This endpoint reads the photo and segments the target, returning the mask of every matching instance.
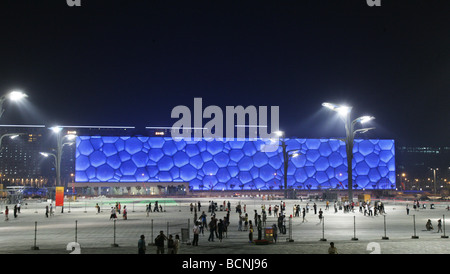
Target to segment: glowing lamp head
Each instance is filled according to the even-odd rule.
[[[60,133],[61,132],[63,128],[61,127],[56,126],[49,128],[55,133]]]
[[[375,119],[375,117],[371,116],[363,116],[359,118],[359,122],[361,123],[365,123],[370,121],[371,120]]]
[[[12,92],[8,94],[8,98],[12,100],[13,101],[19,101],[28,96],[24,93],[20,91],[12,91]]]

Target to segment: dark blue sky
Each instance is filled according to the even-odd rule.
[[[27,102],[21,106],[6,105],[7,110],[2,118],[1,124],[15,123],[81,125],[171,126],[176,120],[170,118],[172,108],[183,104],[193,109],[194,97],[203,97],[203,105],[234,106],[280,106],[280,126],[289,136],[306,137],[335,137],[344,135],[343,125],[332,112],[324,110],[320,103],[327,101],[352,105],[355,116],[368,114],[377,117],[371,125],[378,129],[360,137],[373,138],[392,138],[405,145],[448,145],[450,138],[450,16],[450,2],[445,0],[382,0],[382,6],[369,8],[363,0],[219,1],[82,0],[82,7],[68,7],[65,0],[42,1],[4,0],[0,2],[0,93],[19,87],[29,94]]]

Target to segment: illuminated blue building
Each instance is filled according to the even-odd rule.
[[[140,137],[78,136],[76,142],[75,182],[94,183],[104,182],[111,183],[129,183],[188,182],[191,190],[247,190],[251,189],[270,190],[284,189],[282,147],[274,152],[261,152],[262,140],[227,140],[176,141],[169,137]],[[290,159],[287,177],[288,187],[299,190],[316,189],[347,189],[347,166],[345,144],[341,141],[334,139],[286,139],[287,149],[300,149],[301,155]],[[353,172],[355,189],[395,189],[395,151],[394,140],[366,140],[356,139],[354,146]]]

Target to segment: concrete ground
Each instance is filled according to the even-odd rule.
[[[53,216],[45,218],[45,206],[50,203],[26,200],[22,205],[21,212],[14,218],[13,205],[9,205],[9,221],[4,220],[5,214],[0,214],[0,254],[68,254],[72,252],[78,252],[82,254],[137,254],[137,243],[140,235],[144,233],[147,243],[151,244],[160,230],[181,236],[181,230],[189,228],[191,240],[192,236],[193,215],[190,211],[189,204],[201,201],[203,210],[210,216],[207,210],[208,201],[213,200],[221,205],[224,200],[231,203],[230,224],[227,237],[221,241],[207,242],[208,232],[200,236],[199,246],[193,246],[183,243],[179,249],[179,254],[326,254],[332,240],[340,254],[367,254],[371,253],[392,254],[450,254],[450,238],[440,238],[445,233],[437,233],[437,220],[450,215],[446,203],[436,203],[435,209],[430,209],[430,203],[427,203],[427,209],[413,210],[411,201],[409,215],[406,214],[406,202],[384,200],[386,214],[377,216],[364,216],[357,207],[354,213],[334,212],[332,202],[329,210],[325,210],[325,202],[316,201],[317,207],[324,210],[324,224],[320,223],[318,217],[312,210],[313,201],[286,200],[286,215],[290,216],[294,204],[299,204],[303,207],[309,202],[310,210],[306,217],[307,221],[303,223],[301,217],[292,218],[292,241],[287,241],[288,235],[278,234],[278,243],[266,245],[257,245],[248,243],[248,232],[238,231],[238,215],[235,211],[235,207],[239,202],[246,205],[250,220],[253,220],[255,208],[261,214],[261,204],[270,205],[280,204],[280,200],[263,201],[259,198],[240,198],[230,197],[196,198],[108,198],[82,198],[74,202],[65,202],[64,212],[61,214],[61,207],[57,207]],[[128,208],[128,220],[123,220],[120,214],[116,222],[110,220],[110,209],[117,201]],[[147,218],[145,210],[147,204],[151,202],[153,207],[155,199],[163,206],[166,212],[151,212]],[[434,231],[426,231],[425,224],[430,218],[434,226]],[[267,226],[278,222],[274,216],[268,216]],[[150,244],[147,248],[147,253],[155,253],[156,248]],[[220,219],[226,215],[225,211],[218,211],[216,216]],[[97,202],[101,207],[101,212],[97,213],[95,206]],[[381,239],[385,236],[384,221],[386,219],[386,236],[390,239]],[[445,220],[448,230],[445,235],[450,234],[450,225]],[[353,240],[355,227],[357,241]],[[3,213],[6,205],[2,205],[0,209]],[[38,250],[33,249],[35,239]],[[415,218],[415,233],[414,231],[413,214]],[[76,246],[75,242],[79,244],[79,248],[71,249]],[[412,239],[414,232],[418,239]],[[254,239],[258,238],[255,231]],[[115,242],[118,246],[112,247]]]

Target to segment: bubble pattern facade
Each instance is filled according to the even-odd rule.
[[[283,189],[284,183],[283,170],[283,156],[281,145],[276,152],[261,152],[261,146],[266,142],[262,140],[238,140],[228,141],[224,140],[176,141],[169,137],[128,137],[80,136],[76,138],[75,172],[75,182],[101,182],[189,182],[191,190],[247,190],[252,189],[269,190]],[[302,153],[298,156],[291,158],[288,164],[287,181],[288,187],[301,190],[314,189],[347,189],[347,165],[345,143],[335,139],[286,139],[287,150],[298,149]],[[354,143],[353,174],[354,189],[395,189],[395,151],[394,140],[382,140],[372,139],[368,140],[356,139]]]

